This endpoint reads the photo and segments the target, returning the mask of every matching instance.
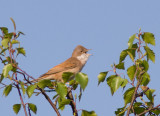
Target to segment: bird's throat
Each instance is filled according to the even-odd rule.
[[[84,53],[84,54],[79,55],[81,56],[77,56],[77,59],[84,65],[87,61],[90,55],[91,54],[89,54]]]

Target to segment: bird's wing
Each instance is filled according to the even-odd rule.
[[[77,59],[73,57],[72,57],[68,59],[62,63],[52,68],[46,73],[40,76],[40,77],[53,74],[64,71],[70,69],[72,69],[76,67],[80,64],[80,61]]]

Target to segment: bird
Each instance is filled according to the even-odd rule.
[[[65,72],[70,72],[74,74],[74,75],[81,71],[84,66],[89,58],[89,57],[91,54],[86,53],[90,50],[92,49],[88,49],[82,46],[83,45],[78,45],[73,51],[73,52],[70,58],[59,64],[50,69],[49,71],[42,75],[38,78],[32,81],[33,82],[38,82],[38,81],[46,79],[60,81],[58,82],[63,82],[62,74]],[[75,77],[73,76],[71,79],[72,79]]]

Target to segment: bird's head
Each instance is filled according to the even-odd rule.
[[[91,54],[86,53],[90,50],[92,49],[87,49],[84,47],[80,45],[78,45],[74,50],[72,54],[72,57],[76,57],[79,61],[80,60],[82,64],[85,64]]]

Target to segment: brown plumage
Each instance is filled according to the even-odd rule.
[[[52,68],[46,73],[42,75],[37,79],[36,79],[31,82],[36,82],[40,80],[47,79],[61,81],[63,81],[62,76],[63,73],[66,72],[71,72],[75,74],[81,71],[83,67],[86,63],[88,59],[91,54],[87,54],[87,51],[88,53],[89,49],[87,49],[84,47],[80,45],[78,45],[74,50],[71,57],[65,61],[58,65]]]

